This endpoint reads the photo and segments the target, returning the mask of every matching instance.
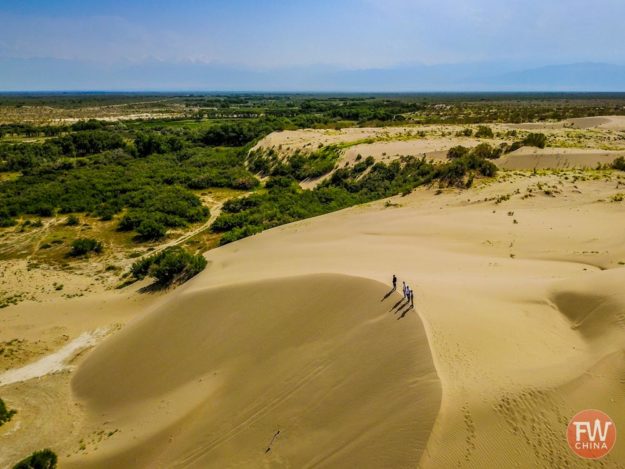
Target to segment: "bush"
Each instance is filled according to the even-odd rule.
[[[500,157],[501,153],[501,149],[493,148],[490,144],[486,143],[481,143],[471,150],[471,154],[479,158],[492,159],[496,159]]]
[[[67,226],[77,226],[80,222],[80,221],[78,217],[74,215],[70,215],[67,220],[66,223]]]
[[[524,146],[531,146],[540,148],[544,148],[546,146],[547,138],[545,134],[539,133],[529,133],[522,142]]]
[[[1,215],[0,213],[0,228],[5,228],[13,226],[17,224],[16,220],[10,217]]]
[[[94,239],[90,238],[78,238],[72,242],[71,249],[69,255],[73,257],[83,256],[92,252],[97,253],[101,253],[103,248],[102,243]]]
[[[449,159],[456,159],[461,158],[467,155],[470,151],[470,149],[461,145],[460,145],[452,147],[448,150],[447,157]]]
[[[201,255],[194,255],[177,246],[176,247],[168,248],[157,254],[137,261],[132,265],[131,270],[132,275],[137,279],[142,279],[148,276],[154,277],[160,285],[165,286],[175,283],[182,283],[196,275],[204,269],[207,263],[205,258]]]
[[[152,240],[158,240],[163,238],[166,234],[167,229],[163,225],[152,218],[148,218],[141,221],[136,229],[137,232],[140,238],[147,241]]]
[[[487,126],[480,125],[475,133],[475,137],[478,138],[493,138],[494,134],[491,128]]]
[[[613,162],[611,166],[614,169],[622,171],[625,171],[625,158],[621,156],[621,157],[616,158]]]
[[[55,469],[57,466],[57,455],[49,449],[45,449],[43,450],[34,452],[33,454],[14,465],[12,469]]]
[[[9,421],[16,412],[15,410],[8,410],[3,400],[1,398],[0,400],[0,426]]]

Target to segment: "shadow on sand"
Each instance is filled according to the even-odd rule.
[[[388,298],[396,291],[396,288],[392,288],[389,292],[388,291],[382,299],[381,302],[385,301]]]

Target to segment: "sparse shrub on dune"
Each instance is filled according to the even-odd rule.
[[[477,138],[494,138],[494,134],[491,128],[487,126],[481,125],[480,125],[476,131],[474,135]]]
[[[501,149],[492,147],[489,143],[481,143],[471,150],[471,154],[479,158],[492,159],[498,159],[501,155]]]
[[[540,133],[529,133],[524,139],[522,143],[526,146],[531,146],[539,148],[545,148],[547,140],[546,134]]]
[[[11,420],[12,416],[16,414],[16,411],[7,409],[6,405],[2,399],[0,399],[0,426],[1,426],[5,423]]]
[[[51,449],[45,449],[40,451],[36,451],[26,458],[14,465],[12,469],[55,469],[57,466],[57,456]]]
[[[91,253],[95,253],[97,254],[101,253],[103,248],[102,243],[94,239],[90,238],[78,238],[72,242],[71,249],[69,253],[70,257],[75,257],[84,256]]]
[[[540,148],[545,148],[547,142],[547,138],[545,134],[541,133],[529,133],[523,140],[515,142],[505,148],[505,152],[510,153],[519,149],[524,146],[528,146]]]
[[[621,156],[614,160],[611,166],[612,168],[616,170],[625,171],[625,158]]]
[[[168,248],[157,254],[136,261],[132,266],[130,271],[134,278],[138,280],[142,279],[148,276],[155,278],[158,284],[162,286],[167,286],[177,283],[182,283],[196,275],[206,267],[207,263],[205,258],[200,254],[194,255],[180,247],[176,247]]]
[[[451,160],[460,158],[469,154],[470,150],[470,149],[461,145],[460,145],[452,147],[448,150],[447,154],[447,158]]]

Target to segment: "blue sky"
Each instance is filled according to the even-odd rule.
[[[294,67],[325,67],[344,70],[402,67],[416,65],[487,63],[517,64],[519,68],[585,62],[597,62],[625,65],[625,0],[432,0],[255,0],[204,1],[196,0],[123,0],[101,1],[79,0],[0,0],[0,90],[3,69],[15,79],[23,72],[10,68],[9,61],[70,61],[108,70],[121,66],[156,62],[170,64],[172,69],[182,63],[208,64],[257,71]]]

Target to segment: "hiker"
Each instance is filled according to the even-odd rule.
[[[396,275],[393,275],[392,279],[393,289],[394,290],[396,290],[397,284],[397,279]]]
[[[414,308],[414,291],[412,290],[410,290],[410,299],[411,307]]]
[[[407,291],[406,289],[407,287],[405,282],[402,282],[403,286],[403,296],[405,299],[407,295]]]

